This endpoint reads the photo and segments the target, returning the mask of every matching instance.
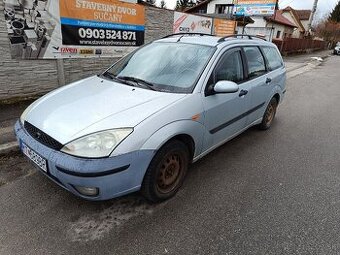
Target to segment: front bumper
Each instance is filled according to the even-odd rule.
[[[124,195],[139,190],[143,180],[144,175],[155,152],[151,150],[141,150],[114,157],[103,158],[99,159],[92,159],[75,157],[52,149],[40,143],[28,134],[18,120],[15,126],[15,131],[19,144],[23,143],[32,149],[42,157],[47,160],[47,165],[48,169],[47,173],[41,171],[52,180],[62,187],[76,195],[89,200],[105,200]],[[99,195],[94,197],[81,195],[74,187],[76,186],[91,187],[95,187],[99,188]]]
[[[336,55],[340,55],[340,50],[338,50],[334,49],[334,54]]]

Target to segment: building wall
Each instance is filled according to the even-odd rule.
[[[303,25],[305,30],[307,31],[308,30],[308,26],[309,20],[301,20],[302,25]]]
[[[291,14],[290,12],[285,12],[284,11],[283,16],[286,18],[298,27],[296,29],[295,28],[292,34],[292,38],[301,38],[302,35],[300,29],[298,28],[299,26],[298,22],[295,19]]]
[[[119,59],[115,58],[99,58],[77,59],[43,60],[17,60],[11,59],[9,44],[4,14],[4,5],[2,0],[0,0],[0,92],[0,102],[4,100],[12,100],[15,98],[21,99],[22,98],[42,95],[56,88],[77,80],[96,74],[102,71],[113,63]],[[173,21],[173,11],[153,7],[145,6],[146,16],[146,21],[145,41],[146,43],[172,33]]]
[[[265,28],[267,24],[267,22],[263,17],[259,17],[255,16],[254,17],[250,17],[254,20],[254,23],[252,24],[248,24],[247,27],[254,27],[261,28],[259,27]]]
[[[265,36],[265,37],[266,40],[270,40],[270,35],[271,27],[250,27],[246,26],[246,28],[244,30],[244,34],[253,35],[261,36]],[[243,27],[239,26],[237,29],[238,34],[242,34],[243,32]]]
[[[252,18],[255,22],[252,24],[248,24],[245,29],[244,31],[246,34],[253,35],[263,35],[268,41],[269,39],[270,41],[272,28],[273,28],[272,36],[274,39],[278,39],[282,40],[284,38],[284,34],[286,33],[288,37],[293,34],[294,30],[293,28],[283,25],[275,23],[274,24],[265,20],[263,17],[252,17]],[[243,30],[243,27],[239,27],[237,28],[238,34],[241,34]],[[277,32],[279,31],[281,32],[279,38],[277,38]]]
[[[215,13],[215,6],[218,4],[225,4],[223,5],[229,4],[233,4],[233,0],[214,0],[210,2],[209,1],[207,8],[207,14],[211,14]]]

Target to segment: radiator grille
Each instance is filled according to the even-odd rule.
[[[63,145],[45,133],[28,122],[25,121],[24,126],[25,130],[36,140],[46,146],[52,149],[56,150],[60,150],[63,146]]]

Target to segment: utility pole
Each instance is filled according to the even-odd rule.
[[[309,29],[306,32],[307,37],[309,34],[310,36],[310,32],[312,28],[312,25],[314,18],[316,10],[317,10],[318,0],[314,0],[313,8],[310,16],[307,29]]]
[[[277,10],[279,9],[279,0],[276,0],[274,13],[274,17],[273,17],[271,30],[270,32],[269,41],[272,42],[274,35],[274,23],[276,19]]]

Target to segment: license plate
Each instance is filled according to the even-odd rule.
[[[42,170],[45,172],[47,172],[47,163],[46,159],[45,159],[38,154],[23,143],[21,143],[21,149],[24,154],[36,165]]]

